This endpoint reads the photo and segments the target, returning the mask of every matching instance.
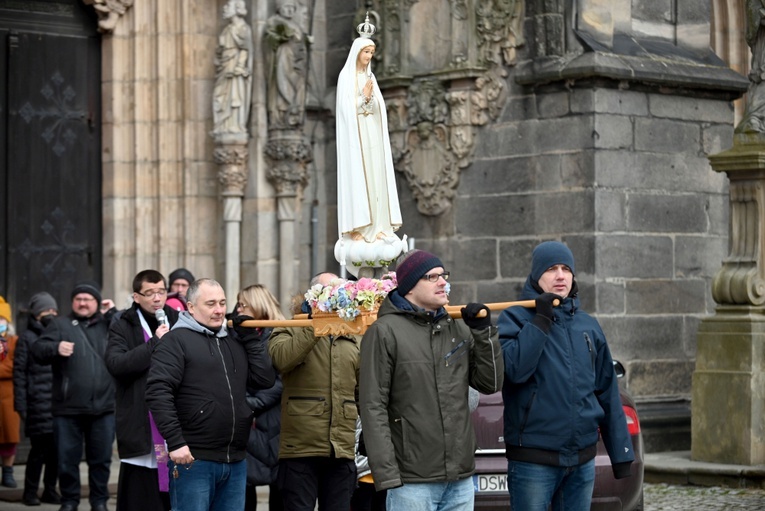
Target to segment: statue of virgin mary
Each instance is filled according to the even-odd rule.
[[[389,257],[393,250],[385,250],[383,254],[371,247],[352,248],[354,243],[362,242],[373,245],[380,245],[380,250],[394,246],[398,249],[401,241],[394,233],[402,224],[396,185],[387,122],[387,114],[383,97],[371,68],[371,62],[375,49],[375,43],[371,38],[374,28],[367,17],[358,29],[361,36],[354,40],[345,64],[339,75],[337,86],[336,115],[338,210],[338,228],[340,240],[336,246],[336,258],[339,244],[341,265],[345,263],[342,251],[347,256],[362,250],[369,257],[364,260],[377,262],[395,259],[399,252]],[[351,256],[354,262],[360,257]]]

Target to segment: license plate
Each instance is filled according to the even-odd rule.
[[[507,474],[476,474],[473,477],[474,487],[475,493],[502,493],[508,491],[507,484]]]

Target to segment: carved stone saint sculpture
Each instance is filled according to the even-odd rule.
[[[277,0],[277,13],[268,19],[265,30],[265,36],[267,43],[267,56],[268,74],[267,93],[269,129],[291,129],[298,128],[303,125],[307,71],[307,47],[309,40],[298,23],[294,19],[298,7],[297,0]]]
[[[763,81],[765,77],[765,0],[746,0],[746,40],[752,51],[751,69],[749,75],[750,83],[746,99],[746,105],[742,120],[735,130],[739,133],[765,133],[765,85]]]
[[[229,22],[219,35],[215,61],[216,72],[213,99],[214,135],[232,134],[244,134],[248,132],[247,125],[251,103],[253,43],[251,29],[244,19],[247,13],[244,0],[230,0],[223,6],[223,19]]]
[[[338,217],[339,239],[335,247],[335,257],[355,276],[362,267],[378,268],[386,267],[406,246],[395,233],[402,223],[395,179],[384,99],[371,69],[371,61],[376,46],[371,37],[375,30],[368,17],[358,28],[361,37],[354,40],[345,64],[340,73],[337,86],[336,122],[338,194]]]

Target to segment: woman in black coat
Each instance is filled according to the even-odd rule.
[[[256,486],[269,485],[269,511],[284,511],[281,496],[276,484],[278,464],[279,436],[280,432],[282,381],[278,374],[273,388],[261,390],[252,395],[248,394],[247,401],[254,414],[254,423],[250,433],[246,449],[247,479],[245,511],[254,511],[257,506]],[[235,334],[240,337],[268,339],[272,329],[246,328],[240,327],[241,322],[248,319],[271,320],[285,320],[276,298],[262,285],[256,284],[243,289],[237,296],[235,327]]]
[[[13,371],[14,407],[24,421],[24,433],[30,440],[31,449],[28,454],[22,500],[27,505],[38,505],[42,502],[60,504],[60,496],[56,489],[58,476],[57,461],[57,452],[55,448],[51,408],[53,379],[51,365],[42,365],[36,362],[30,353],[30,347],[35,342],[51,319],[57,315],[57,305],[55,299],[48,293],[42,292],[34,295],[30,302],[30,313],[27,329],[20,335],[16,346]],[[44,465],[45,469],[43,479],[43,493],[39,499],[37,493]]]

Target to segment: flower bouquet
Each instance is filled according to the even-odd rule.
[[[378,308],[389,292],[397,287],[395,272],[389,272],[379,279],[365,278],[354,281],[335,280],[327,286],[316,284],[305,293],[305,298],[311,307],[315,334],[320,335],[363,334],[368,326],[376,319]]]

